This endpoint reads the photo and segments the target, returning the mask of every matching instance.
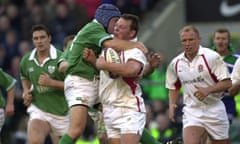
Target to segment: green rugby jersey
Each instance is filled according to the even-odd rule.
[[[62,53],[62,52],[56,49],[55,47],[51,46],[50,51],[50,57],[46,58],[43,64],[39,64],[37,58],[36,52],[36,48],[31,52],[27,53],[22,59],[20,65],[21,75],[21,79],[25,79],[30,81],[33,85],[33,99],[32,104],[33,104],[43,111],[57,115],[61,115],[62,116],[67,114],[68,110],[68,106],[66,100],[65,101],[64,91],[56,88],[44,86],[39,85],[38,82],[39,76],[44,73],[48,74],[51,78],[57,80],[64,81],[64,76],[62,75],[58,72],[57,63]]]
[[[15,79],[11,76],[5,72],[0,68],[0,87],[7,91],[14,87],[14,86],[16,83],[17,82],[16,79]],[[0,108],[6,107],[5,106],[5,100],[1,91],[0,92]]]
[[[83,27],[78,33],[75,37],[69,49],[69,51],[66,51],[68,57],[67,59],[69,66],[66,72],[66,74],[77,75],[84,78],[91,80],[95,77],[93,76],[99,74],[98,70],[94,67],[88,62],[84,61],[82,57],[83,50],[86,48],[89,48],[93,50],[96,56],[100,54],[102,49],[102,45],[105,40],[110,39],[113,37],[107,33],[106,32],[102,25],[101,25],[95,21],[92,21]]]
[[[57,63],[58,68],[60,64],[62,61],[67,61],[68,56],[69,52],[68,53],[69,49],[69,46],[62,54],[59,59]],[[64,74],[65,78],[67,74],[66,73],[65,71]]]

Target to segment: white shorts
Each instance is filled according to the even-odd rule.
[[[28,108],[27,111],[29,114],[29,121],[36,119],[48,122],[50,124],[51,128],[51,132],[56,135],[58,136],[62,136],[66,133],[67,133],[69,126],[70,121],[69,120],[69,115],[63,116],[59,116],[45,112],[41,110],[35,106],[31,104]]]
[[[183,128],[185,128],[189,126],[196,126],[203,127],[208,133],[212,139],[217,140],[221,140],[228,139],[229,135],[228,136],[229,130],[229,123],[227,115],[224,104],[221,102],[218,103],[209,105],[210,106],[204,106],[192,108],[188,108],[184,107],[183,112],[184,112],[183,117]]]
[[[92,81],[86,79],[81,77],[72,75],[69,75],[65,78],[64,85],[65,96],[68,103],[69,108],[70,107],[74,105],[78,105],[80,104],[85,105],[91,107],[98,102],[98,86],[99,80],[95,79]]]
[[[120,138],[122,134],[129,134],[129,133],[133,134],[137,134],[141,135],[145,126],[146,118],[146,113],[134,111],[130,110],[126,108],[117,107],[107,106],[103,105],[103,113],[105,126],[107,133],[108,138]]]
[[[1,131],[1,130],[4,124],[5,118],[5,113],[4,108],[0,108],[0,133]]]

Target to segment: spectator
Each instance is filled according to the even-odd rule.
[[[6,65],[7,67],[6,62],[6,51],[2,44],[0,44],[0,67],[4,69],[6,69]]]
[[[23,41],[20,41],[18,50],[19,54],[21,57],[25,55],[27,52],[31,51],[32,47],[31,43],[30,42],[26,40],[21,40]]]
[[[60,49],[63,46],[61,45],[64,39],[64,37],[73,33],[76,33],[72,30],[74,30],[75,20],[70,17],[69,15],[67,6],[63,3],[58,3],[56,9],[56,15],[55,19],[50,23],[52,23],[51,27],[52,33],[54,33],[52,40],[53,40],[53,44],[56,45],[58,44],[58,48]]]
[[[7,31],[9,31],[11,28],[10,21],[7,15],[0,15],[0,34],[1,32],[0,39],[0,43],[4,42]]]
[[[238,59],[239,55],[235,54],[234,53],[234,49],[231,44],[231,36],[229,30],[225,28],[219,28],[214,32],[213,39],[213,44],[212,49],[216,51],[221,56],[229,71],[229,73],[231,73],[235,62]],[[222,100],[224,102],[226,109],[228,117],[230,123],[232,123],[234,116],[235,118],[237,114],[236,109],[236,104],[234,98],[235,95],[230,95],[228,91],[225,91],[224,96]]]

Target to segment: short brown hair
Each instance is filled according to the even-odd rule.
[[[42,30],[46,32],[48,36],[50,35],[50,31],[49,30],[45,25],[41,24],[36,24],[38,25],[34,25],[32,28],[31,33],[32,35],[35,31],[39,31]]]
[[[75,36],[74,34],[72,35],[70,35],[64,38],[63,47],[67,47],[68,41],[73,40]]]
[[[193,32],[197,34],[198,37],[200,37],[200,34],[198,30],[195,26],[191,25],[186,25],[188,26],[184,26],[179,32],[180,35],[182,32],[194,31]]]
[[[230,31],[226,28],[218,28],[214,33],[213,37],[215,37],[215,34],[218,33],[227,33],[228,35],[228,40],[230,43],[231,36]]]
[[[119,17],[125,19],[126,20],[130,20],[132,23],[130,28],[132,29],[130,30],[135,30],[136,32],[135,37],[137,34],[140,26],[139,17],[138,16],[131,14],[123,14]]]

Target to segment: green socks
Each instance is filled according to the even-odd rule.
[[[156,140],[149,132],[145,127],[142,134],[142,135],[140,139],[141,144],[162,144]]]
[[[59,144],[74,144],[74,140],[67,134],[66,134],[62,136],[59,142]]]

